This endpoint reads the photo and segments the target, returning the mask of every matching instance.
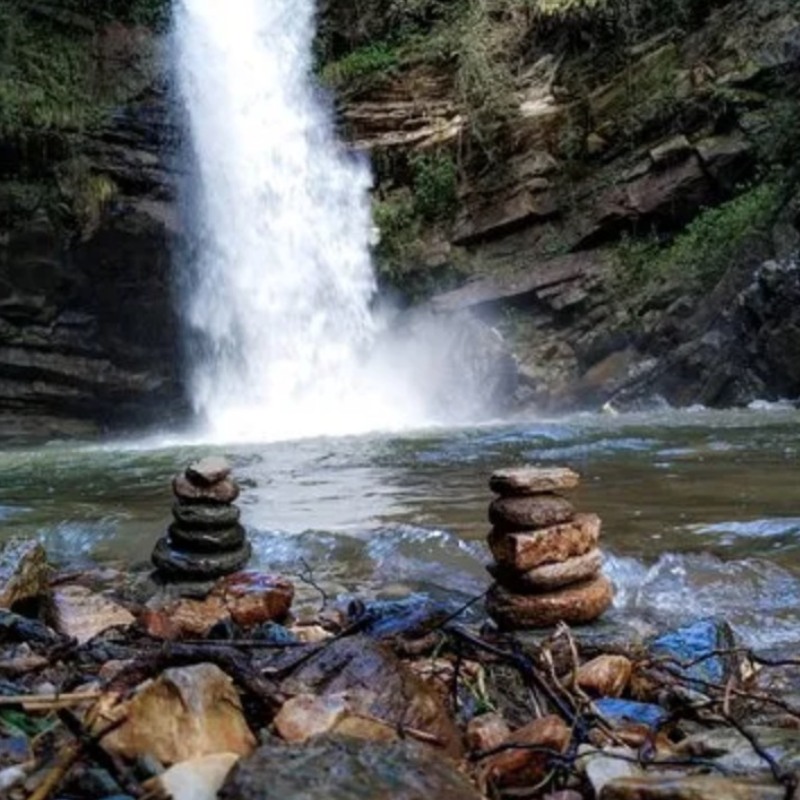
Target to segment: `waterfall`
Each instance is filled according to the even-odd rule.
[[[369,165],[348,152],[336,138],[331,114],[314,84],[311,61],[315,0],[176,0],[174,32],[177,82],[190,134],[193,174],[189,221],[191,239],[182,291],[182,310],[189,338],[190,390],[195,409],[208,425],[210,436],[228,440],[261,440],[395,428],[424,423],[424,406],[411,381],[403,380],[399,366],[373,354],[382,324],[370,309],[376,287],[368,248],[371,233]]]

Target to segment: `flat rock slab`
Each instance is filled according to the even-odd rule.
[[[193,483],[200,486],[210,486],[219,482],[225,479],[231,474],[232,468],[230,464],[224,457],[216,456],[209,456],[190,464],[185,473],[187,478]]]
[[[611,606],[613,599],[613,588],[608,578],[602,577],[549,593],[537,595],[518,595],[510,593],[496,584],[490,589],[486,599],[486,608],[499,627],[505,630],[552,627],[561,622],[574,625],[587,624],[597,619]]]
[[[113,601],[82,586],[73,585],[60,587],[53,593],[52,606],[53,626],[58,632],[77,640],[79,644],[84,644],[109,628],[120,626],[129,628],[135,621],[134,616],[126,609]]]
[[[211,554],[207,553],[196,553],[174,549],[166,536],[157,542],[152,555],[152,561],[156,568],[165,574],[179,577],[204,578],[212,578],[221,577],[238,571],[246,565],[252,554],[251,546],[248,541],[238,550]]]
[[[534,530],[570,521],[574,517],[575,511],[573,505],[564,498],[556,494],[548,493],[534,496],[510,496],[497,498],[490,504],[488,513],[489,521],[498,531],[511,532]]]
[[[596,514],[577,514],[571,522],[553,526],[529,533],[506,533],[493,528],[488,537],[488,543],[493,556],[499,565],[519,573],[523,573],[543,565],[564,562],[568,559],[586,554],[597,547],[601,528],[601,520]]]
[[[580,482],[579,474],[568,468],[539,468],[527,466],[495,471],[490,478],[489,486],[492,491],[503,496],[522,496],[574,489]]]
[[[605,785],[601,796],[602,800],[780,800],[787,796],[786,788],[773,783],[753,782],[708,775],[677,776],[673,775],[651,776],[618,778]]]
[[[172,484],[173,491],[179,502],[183,504],[203,503],[210,504],[231,504],[238,498],[240,491],[238,485],[230,479],[225,479],[209,486],[199,486],[193,483],[184,474],[174,477]]]
[[[588,580],[597,576],[602,568],[603,558],[601,551],[596,547],[583,555],[570,558],[560,563],[546,564],[525,572],[520,573],[493,563],[487,567],[490,574],[503,586],[510,591],[525,594],[535,592],[550,591]]]
[[[263,745],[251,756],[240,761],[229,776],[219,795],[220,800],[306,800],[317,797],[335,800],[377,800],[384,797],[393,800],[430,800],[434,798],[466,800],[480,800],[481,796],[455,766],[432,749],[411,741],[382,743],[361,741],[342,737],[324,737],[299,745]]]
[[[178,525],[172,525],[169,529],[169,537],[175,548],[214,553],[235,550],[241,548],[246,540],[246,533],[244,528],[238,524],[231,527],[218,529],[186,529]]]
[[[177,524],[187,529],[203,529],[212,530],[231,527],[239,523],[241,513],[239,508],[233,505],[183,504],[176,502],[173,506],[172,513]]]

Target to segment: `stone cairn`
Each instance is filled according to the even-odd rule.
[[[576,488],[580,479],[578,474],[567,468],[542,469],[523,467],[495,472],[490,478],[490,489],[499,496],[489,506],[489,519],[493,526],[488,538],[489,547],[495,560],[488,568],[496,582],[489,591],[486,601],[488,611],[500,628],[507,630],[550,627],[562,622],[569,624],[584,624],[595,620],[609,608],[614,597],[611,582],[601,574],[602,556],[598,546],[601,522],[597,515],[576,513],[571,503],[558,492]]]
[[[158,541],[152,555],[152,561],[161,575],[168,580],[211,580],[241,570],[250,559],[252,550],[244,529],[239,523],[240,511],[234,503],[239,494],[239,487],[231,477],[231,466],[223,457],[208,457],[192,464],[171,482],[176,501],[172,510],[174,521],[167,534]]]

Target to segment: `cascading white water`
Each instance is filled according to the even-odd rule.
[[[191,221],[196,242],[189,260],[184,313],[195,345],[191,360],[192,401],[210,426],[210,435],[225,439],[270,439],[393,428],[424,422],[419,398],[407,382],[395,378],[399,371],[368,357],[380,328],[369,307],[375,288],[370,253],[369,167],[348,154],[335,138],[331,116],[317,96],[310,72],[315,0],[176,0],[175,33],[178,84],[188,118],[196,170]]]

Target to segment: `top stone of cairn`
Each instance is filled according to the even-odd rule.
[[[492,491],[503,496],[524,496],[572,489],[578,486],[581,477],[573,470],[566,468],[539,468],[526,466],[522,467],[499,470],[492,474],[489,484]]]
[[[232,468],[228,461],[224,457],[216,456],[209,456],[190,464],[186,470],[186,476],[193,484],[201,486],[211,486],[222,481],[231,474]]]

